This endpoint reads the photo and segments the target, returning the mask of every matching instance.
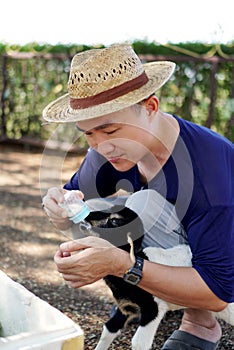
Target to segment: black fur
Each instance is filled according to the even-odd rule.
[[[121,278],[109,275],[104,278],[106,283],[110,288],[117,303],[118,308],[114,315],[109,320],[106,324],[107,329],[111,332],[115,333],[122,328],[133,319],[138,318],[140,326],[144,326],[157,317],[158,311],[158,307],[152,295],[137,286],[132,285],[126,282]],[[91,223],[93,227],[93,231],[99,234],[103,238],[109,241],[113,244],[126,251],[130,252],[130,246],[127,242],[127,235],[130,231],[134,244],[134,254],[147,259],[146,255],[143,252],[141,246],[144,232],[142,222],[135,212],[129,209],[116,206],[112,211],[112,213],[102,212],[93,212],[88,216],[87,221]]]

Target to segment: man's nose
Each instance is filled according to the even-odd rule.
[[[102,154],[102,155],[106,155],[110,154],[114,151],[115,147],[113,143],[110,141],[103,141],[98,143],[97,142],[96,148],[95,146],[96,151]]]

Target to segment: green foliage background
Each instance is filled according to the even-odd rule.
[[[43,127],[41,114],[44,107],[50,102],[68,91],[66,89],[71,59],[74,54],[94,47],[83,45],[40,45],[34,42],[24,46],[0,44],[0,56],[2,63],[0,67],[0,85],[1,97],[0,106],[1,136],[13,139],[18,139],[26,136],[46,140],[51,132],[51,127]],[[136,52],[149,60],[150,55],[165,56],[172,58],[178,64],[175,73],[169,82],[157,92],[161,102],[161,109],[167,112],[177,114],[184,118],[203,125],[207,125],[210,105],[211,77],[212,64],[210,57],[218,57],[218,69],[215,75],[217,86],[214,113],[210,127],[234,141],[234,44],[225,45],[194,43],[185,43],[161,45],[139,41],[131,43]],[[84,143],[82,137],[79,142]]]

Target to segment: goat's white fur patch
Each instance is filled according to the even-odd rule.
[[[189,245],[179,245],[168,249],[166,249],[155,247],[148,247],[144,249],[144,252],[147,256],[150,261],[161,264],[172,266],[181,266],[188,267],[192,266],[191,260],[192,258],[192,254]],[[214,312],[216,317],[222,319],[229,324],[234,325],[234,303],[229,303],[225,309],[219,312]],[[164,303],[168,305],[167,311],[172,309],[172,311],[184,308],[178,305],[168,303],[154,296],[155,301],[159,304],[160,303]]]
[[[166,302],[161,299],[154,297],[155,302],[157,302],[158,306],[158,314],[156,318],[144,327],[139,326],[132,340],[132,350],[147,350],[151,348],[154,337],[160,323],[167,311],[172,310],[176,310],[184,308],[180,306]],[[188,267],[192,266],[191,260],[192,256],[190,248],[188,245],[179,245],[172,248],[166,249],[154,247],[148,247],[144,249],[144,252],[147,256],[149,260],[153,262],[170,266],[181,266]],[[120,334],[120,332],[114,333],[110,333],[105,326],[104,326],[102,335],[98,344],[95,350],[107,350],[114,339],[116,337]],[[232,325],[234,325],[234,303],[230,303],[222,312],[214,313],[216,317],[222,319]]]

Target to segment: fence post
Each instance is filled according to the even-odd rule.
[[[2,57],[2,88],[0,104],[2,113],[1,114],[1,138],[3,139],[7,136],[6,133],[7,132],[6,128],[6,124],[5,105],[5,101],[7,82],[7,55],[3,54]]]
[[[233,143],[234,139],[234,112],[232,108],[231,116],[228,122],[227,123],[225,132],[225,136],[231,140]],[[231,76],[230,93],[230,98],[233,102],[234,100],[234,63],[232,66]]]
[[[216,74],[217,76],[218,66],[218,57],[213,57],[212,64],[211,74],[210,89],[210,102],[208,114],[208,117],[206,121],[205,126],[209,128],[212,126],[214,115],[214,107],[216,99],[217,83]]]

